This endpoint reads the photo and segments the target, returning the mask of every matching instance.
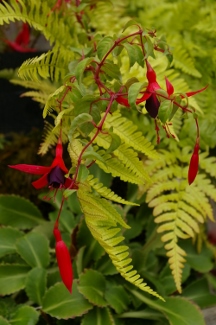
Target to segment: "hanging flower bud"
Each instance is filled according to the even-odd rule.
[[[188,181],[189,185],[191,185],[195,179],[198,172],[199,162],[199,145],[200,144],[196,143],[190,162],[189,166],[188,175]]]
[[[57,261],[62,281],[70,293],[72,293],[72,289],[73,275],[72,265],[69,251],[66,245],[63,241],[61,237],[60,231],[56,228],[54,228],[53,232],[56,240],[56,244],[55,248]]]

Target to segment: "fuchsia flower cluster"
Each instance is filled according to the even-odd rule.
[[[150,116],[157,122],[158,113],[160,108],[160,96],[164,97],[157,91],[162,89],[158,83],[156,79],[156,73],[147,60],[146,59],[146,63],[147,71],[146,75],[148,82],[148,84],[146,89],[142,96],[136,100],[136,104],[141,104],[139,103],[145,102],[145,107]],[[197,130],[197,134],[196,141],[189,165],[188,176],[188,182],[190,186],[194,181],[198,172],[199,164],[199,142],[200,140],[198,122],[196,116],[195,119]],[[175,101],[174,91],[174,87],[167,78],[165,78],[166,84],[167,97],[166,99],[171,101],[185,112],[194,113],[186,107],[181,106],[180,104]],[[120,95],[115,99],[118,103],[127,107],[130,107],[129,100],[124,96]],[[199,90],[188,92],[184,95],[180,95],[181,98],[193,96],[205,90],[207,86]],[[158,132],[159,129],[156,124],[156,131]],[[167,125],[163,126],[166,130]],[[160,139],[158,135],[158,144]]]

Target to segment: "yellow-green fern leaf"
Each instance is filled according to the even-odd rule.
[[[37,30],[43,33],[45,37],[51,44],[55,44],[56,50],[60,47],[66,51],[69,50],[69,46],[73,44],[73,39],[71,36],[71,30],[70,30],[73,21],[73,17],[71,17],[71,25],[66,24],[64,17],[56,14],[49,15],[50,11],[50,7],[46,1],[40,1],[36,0],[26,1],[21,0],[17,1],[15,0],[11,0],[9,5],[5,0],[0,5],[0,25],[7,24],[11,22],[20,21],[26,22]]]
[[[32,58],[25,61],[18,70],[18,74],[21,79],[37,81],[41,78],[46,79],[50,78],[51,80],[58,81],[64,78],[68,70],[67,66],[70,59],[66,52],[64,56],[57,51],[51,51],[42,54],[38,57]],[[67,59],[68,56],[68,61]]]
[[[133,184],[143,184],[145,181],[145,179],[137,176],[136,172],[134,170],[130,170],[125,164],[116,157],[112,157],[110,154],[106,154],[103,150],[99,150],[97,153],[102,157],[103,161],[101,160],[96,160],[96,162],[100,168],[104,170],[107,173],[111,173],[113,177],[119,177],[122,181],[129,182]]]
[[[146,200],[149,206],[153,208],[153,214],[158,225],[157,231],[161,234],[161,239],[165,244],[169,263],[178,291],[181,292],[181,286],[182,270],[184,266],[185,258],[185,253],[179,246],[179,239],[195,238],[200,230],[200,223],[204,223],[207,217],[213,220],[213,213],[209,198],[216,199],[216,191],[214,187],[203,173],[198,174],[197,179],[191,187],[187,183],[188,166],[184,163],[190,160],[187,150],[181,151],[176,148],[175,154],[163,151],[160,152],[160,159],[157,164],[154,160],[146,163],[147,170],[152,176],[152,184],[146,184],[143,189],[147,191]]]
[[[119,160],[123,162],[126,167],[133,173],[134,173],[139,177],[149,182],[151,181],[148,175],[145,171],[142,161],[138,158],[138,155],[136,151],[131,148],[128,144],[124,143],[118,146],[118,148],[113,151],[113,153]],[[111,143],[111,135],[107,134],[99,134],[96,138],[94,142],[95,142],[100,146],[107,150],[110,147]]]
[[[100,244],[108,254],[116,268],[123,277],[128,281],[136,286],[142,290],[159,298],[164,300],[158,293],[154,291],[145,283],[136,270],[131,270],[134,268],[131,264],[131,258],[128,257],[129,253],[129,248],[125,245],[118,245],[124,240],[124,236],[116,235],[120,232],[120,228],[117,227],[117,223],[124,227],[129,228],[125,223],[121,217],[113,207],[104,199],[98,198],[85,191],[83,186],[78,191],[78,196],[82,209],[84,213],[86,223],[93,236]]]
[[[125,117],[122,117],[120,113],[116,112],[111,115],[107,116],[107,118],[104,124],[106,129],[108,129],[113,128],[113,132],[119,136],[121,140],[127,144],[128,146],[132,147],[136,150],[143,153],[147,156],[153,159],[157,158],[157,154],[152,144],[143,136],[142,132],[138,131],[137,130],[137,126],[133,124],[133,122],[129,120]]]
[[[50,147],[56,144],[59,135],[60,129],[54,131],[53,133],[53,127],[50,123],[46,122],[45,127],[43,138],[43,141],[40,146],[38,153],[39,154],[43,155],[46,154]]]
[[[121,204],[125,204],[135,206],[139,206],[138,204],[125,200],[116,194],[111,190],[98,181],[99,180],[92,175],[89,175],[87,179],[87,181],[92,188],[103,197],[107,199]]]

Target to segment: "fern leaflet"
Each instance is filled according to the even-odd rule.
[[[136,286],[142,290],[147,292],[153,295],[162,300],[164,300],[159,294],[154,291],[145,283],[136,270],[131,270],[134,268],[131,264],[131,258],[128,257],[129,253],[129,248],[125,245],[119,245],[124,239],[124,237],[120,235],[116,235],[122,230],[117,227],[118,222],[121,226],[128,228],[128,227],[114,208],[105,199],[97,198],[92,195],[84,190],[84,188],[80,188],[77,193],[83,211],[85,216],[85,220],[88,227],[93,236],[100,244],[108,254],[116,268],[123,277],[128,281]]]

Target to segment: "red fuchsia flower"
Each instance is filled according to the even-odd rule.
[[[27,23],[23,23],[22,28],[22,29],[19,33],[14,41],[9,41],[11,40],[4,39],[4,42],[10,46],[10,48],[18,52],[34,52],[35,50],[34,48],[28,47],[30,40],[30,34],[29,27]]]
[[[191,158],[189,166],[188,175],[188,182],[190,186],[194,181],[198,172],[199,162],[199,145],[198,141],[195,145],[193,153],[191,157]]]
[[[72,265],[71,260],[70,254],[68,249],[61,237],[61,234],[59,230],[56,224],[53,231],[56,240],[56,244],[55,248],[57,261],[61,278],[65,286],[68,290],[71,294],[72,293],[73,273]]]
[[[40,189],[47,186],[50,188],[60,188],[64,187],[67,188],[71,185],[71,179],[69,178],[65,178],[65,176],[68,172],[68,171],[67,167],[66,167],[62,157],[63,151],[62,143],[60,139],[59,139],[57,144],[56,147],[56,152],[55,157],[52,163],[49,167],[43,166],[32,165],[24,164],[13,165],[9,165],[9,167],[26,173],[38,175],[43,175],[39,179],[33,182],[32,181],[32,185],[37,189]]]

